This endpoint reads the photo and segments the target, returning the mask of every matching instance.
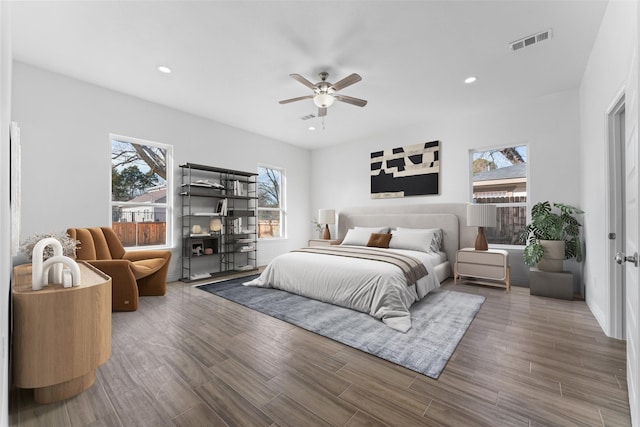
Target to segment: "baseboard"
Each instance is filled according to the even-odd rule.
[[[608,337],[612,336],[609,330],[607,317],[597,304],[592,303],[590,299],[586,299],[586,303],[598,323],[603,331]]]

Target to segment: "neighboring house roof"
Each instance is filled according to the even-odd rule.
[[[489,171],[483,172],[478,173],[473,175],[473,181],[505,180],[506,179],[522,178],[526,177],[526,162],[506,167],[494,169]]]
[[[143,194],[136,197],[128,201],[130,202],[141,203],[166,203],[166,186],[161,187],[155,187],[149,190]]]

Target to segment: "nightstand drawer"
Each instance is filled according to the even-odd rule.
[[[506,263],[505,260],[505,255],[500,253],[492,252],[468,251],[460,250],[457,255],[457,261],[460,263],[475,263],[480,264],[497,266],[504,267]]]
[[[467,276],[497,280],[504,280],[506,277],[506,269],[504,265],[497,266],[457,262],[457,274]]]

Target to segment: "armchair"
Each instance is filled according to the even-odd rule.
[[[93,228],[70,228],[66,231],[72,239],[80,240],[80,246],[76,252],[76,259],[85,261],[112,277],[112,311],[135,311],[138,307],[138,296],[160,296],[166,294],[166,280],[171,252],[167,250],[152,250],[126,251],[114,231],[109,227],[97,227]]]

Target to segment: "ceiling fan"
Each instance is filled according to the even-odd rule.
[[[338,91],[358,82],[362,80],[361,76],[355,73],[350,75],[335,83],[331,83],[325,80],[330,76],[327,72],[318,73],[322,81],[314,84],[299,74],[290,74],[291,77],[309,88],[313,90],[314,94],[285,100],[279,101],[280,104],[286,104],[292,102],[313,98],[314,103],[318,108],[318,117],[326,116],[327,112],[327,108],[331,106],[336,100],[361,107],[363,107],[367,104],[367,100],[337,94]]]

